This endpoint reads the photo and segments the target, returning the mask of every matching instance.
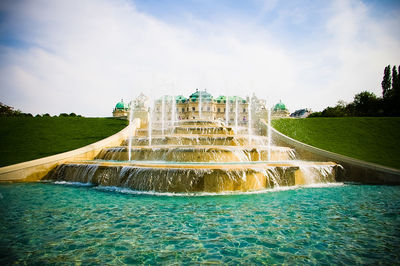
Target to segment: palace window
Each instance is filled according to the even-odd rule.
[[[219,111],[216,112],[220,113],[220,108],[216,109]]]
[[[192,107],[192,111],[195,111],[195,107]]]
[[[185,112],[185,108],[182,108],[182,113]]]
[[[207,107],[207,111],[210,111],[210,107]]]

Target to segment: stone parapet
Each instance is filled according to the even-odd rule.
[[[314,147],[291,138],[279,132],[275,129],[271,127],[271,133],[273,141],[275,145],[284,145],[295,149],[298,157],[303,160],[324,161],[333,161],[339,164],[345,169],[336,175],[336,180],[341,182],[345,181],[350,182],[357,182],[367,184],[377,184],[396,185],[400,185],[400,170],[364,161],[338,154]],[[267,123],[263,120],[260,120],[266,129],[268,127]]]
[[[89,160],[93,160],[99,153],[102,149],[119,145],[128,137],[130,132],[135,132],[140,126],[140,119],[134,119],[131,125],[128,126],[119,132],[109,137],[78,149],[38,159],[12,165],[0,168],[0,182],[15,181],[15,182],[28,181],[36,181],[40,180],[52,169],[58,165],[72,161]]]

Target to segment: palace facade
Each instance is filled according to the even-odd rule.
[[[212,120],[224,122],[230,125],[246,125],[250,117],[266,117],[267,114],[266,101],[258,98],[254,94],[250,97],[243,98],[239,96],[220,96],[215,98],[205,90],[197,90],[187,98],[182,95],[174,96],[165,95],[157,99],[151,109],[151,118],[153,122],[188,120]],[[145,119],[149,110],[148,98],[143,94],[139,94],[141,95],[128,105],[122,101],[118,103],[113,112],[114,116],[124,115],[128,118],[131,106],[133,108],[132,113],[134,117],[139,117]],[[285,106],[281,102],[274,107],[272,115],[289,116]]]
[[[237,119],[238,126],[248,124],[249,116],[252,115],[252,117],[261,111],[265,111],[265,100],[259,100],[256,96],[243,98],[238,96],[220,96],[215,98],[205,90],[201,91],[197,90],[187,98],[182,95],[174,96],[163,96],[155,102],[153,117],[153,121],[172,120],[172,116],[175,116],[175,120],[218,120],[223,122],[227,122],[231,125],[235,124]],[[164,107],[164,114],[162,111]]]

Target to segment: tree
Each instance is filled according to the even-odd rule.
[[[384,71],[384,75],[383,79],[381,83],[382,87],[382,90],[383,98],[386,98],[390,96],[391,84],[391,70],[390,65],[389,65],[385,67]]]
[[[390,103],[392,108],[392,114],[397,116],[400,115],[400,64],[399,67],[399,71],[397,71],[396,66],[393,67],[392,74],[392,90]]]
[[[327,117],[340,117],[349,116],[346,109],[346,104],[343,100],[339,100],[336,105],[335,107],[329,107],[325,108],[322,112],[322,116]]]
[[[12,107],[4,104],[0,102],[0,116],[20,116],[25,114],[20,111],[21,110],[16,110]]]
[[[354,103],[354,114],[357,116],[376,116],[381,111],[379,110],[380,102],[378,98],[377,98],[375,94],[367,91],[364,91],[360,93],[355,95],[354,98],[353,105]]]
[[[392,74],[392,86],[393,94],[397,96],[398,95],[400,94],[399,91],[400,93],[400,64],[399,66],[399,73],[397,70],[396,66],[393,67]]]

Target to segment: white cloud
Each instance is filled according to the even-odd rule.
[[[254,92],[272,102],[282,99],[292,109],[303,107],[322,108],[335,103],[339,99],[350,100],[354,93],[377,86],[384,66],[400,58],[392,52],[399,49],[399,41],[383,30],[380,24],[368,17],[367,8],[359,4],[334,6],[332,16],[327,22],[326,32],[330,35],[330,40],[310,40],[310,49],[295,48],[295,45],[282,45],[281,40],[274,38],[263,25],[255,25],[248,22],[231,20],[215,23],[193,19],[182,25],[172,25],[136,10],[132,3],[125,1],[83,1],[29,1],[19,5],[12,4],[12,18],[6,25],[17,29],[21,38],[29,44],[28,48],[1,48],[0,82],[2,86],[0,97],[4,102],[28,112],[57,114],[61,112],[74,112],[92,116],[109,116],[114,104],[122,97],[128,100],[143,91],[155,97],[164,94],[188,94],[198,87],[206,87],[216,96],[220,94],[239,94],[244,96]]]

